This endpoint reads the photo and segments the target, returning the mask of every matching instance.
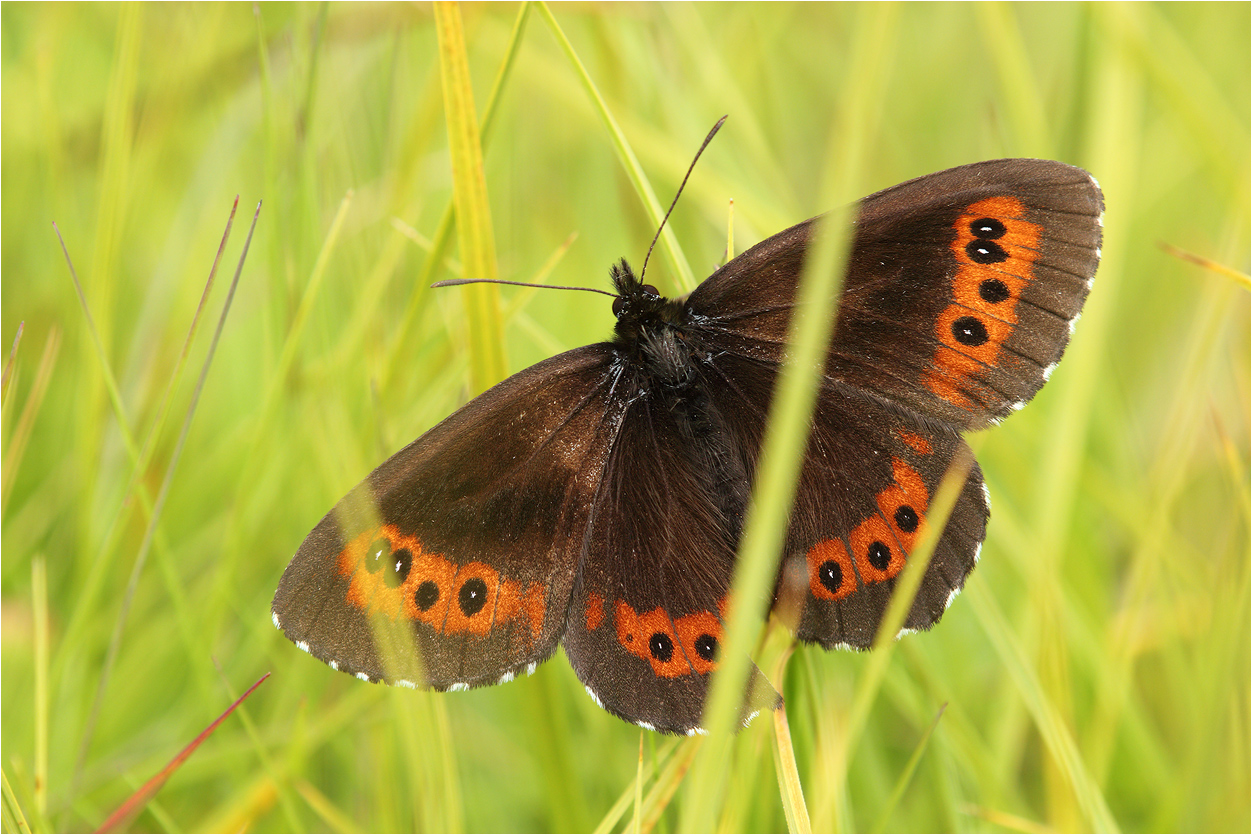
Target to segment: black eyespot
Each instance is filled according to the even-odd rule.
[[[465,617],[472,617],[482,610],[486,603],[488,590],[485,582],[479,578],[469,578],[461,587],[458,593],[458,604]]]
[[[838,562],[831,560],[821,564],[818,569],[818,577],[820,584],[833,594],[838,592],[842,586],[843,574],[842,568]]]
[[[367,571],[372,574],[376,573],[382,568],[391,552],[391,547],[388,540],[380,537],[372,542],[367,552],[364,563]]]
[[[407,577],[411,568],[412,560],[412,553],[407,549],[403,548],[392,553],[387,563],[387,570],[383,575],[385,584],[392,589],[402,584]]]
[[[959,318],[952,323],[951,330],[954,338],[963,345],[974,347],[980,346],[988,341],[988,333],[983,323],[973,316],[965,316]]]
[[[1006,232],[1006,226],[1000,221],[993,218],[982,218],[972,222],[970,225],[971,234],[980,239],[1000,239]]]
[[[1007,300],[1010,296],[1010,291],[1006,284],[998,279],[986,279],[979,283],[979,295],[983,300],[993,304],[997,304]]]
[[[695,640],[695,649],[698,656],[702,659],[710,662],[714,660],[718,644],[717,640],[714,636],[707,634],[702,634]]]
[[[649,649],[653,658],[663,663],[668,662],[672,657],[674,648],[672,639],[665,633],[658,632],[653,634],[649,640]]]
[[[897,527],[902,531],[907,533],[911,533],[915,531],[919,524],[919,517],[916,511],[910,506],[906,505],[902,505],[895,511],[894,518]]]
[[[885,571],[889,566],[891,559],[891,552],[887,545],[879,541],[876,541],[870,544],[867,555],[869,563],[876,569],[880,571]]]
[[[965,250],[969,258],[977,264],[990,264],[1002,262],[1009,258],[1003,247],[992,241],[981,239],[977,239],[966,245]]]
[[[437,603],[440,596],[440,591],[438,585],[432,581],[428,580],[421,583],[415,593],[414,599],[416,604],[420,611],[426,612]]]

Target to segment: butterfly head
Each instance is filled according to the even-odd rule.
[[[611,279],[618,294],[613,303],[612,309],[617,321],[615,330],[618,336],[632,342],[645,332],[653,331],[678,322],[681,314],[681,304],[663,297],[655,286],[642,283],[626,260],[622,260],[611,267]]]

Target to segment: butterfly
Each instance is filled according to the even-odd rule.
[[[698,733],[710,675],[718,665],[730,581],[802,266],[817,227],[812,219],[764,240],[716,270],[684,299],[666,299],[622,261],[611,268],[616,324],[612,339],[568,351],[521,371],[478,396],[379,466],[311,531],[282,576],[272,606],[273,623],[299,646],[335,668],[368,680],[452,691],[509,681],[562,649],[596,704],[639,726],[669,733]],[[955,456],[969,452],[961,433],[993,425],[1031,399],[1055,369],[1081,311],[1100,258],[1103,198],[1094,177],[1053,160],[1006,159],[976,163],[921,177],[874,194],[861,202],[844,287],[781,557],[774,600],[800,600],[792,619],[797,638],[827,647],[869,648],[899,577],[921,535],[938,484]],[[927,629],[937,622],[975,565],[986,531],[990,507],[982,473],[972,465],[906,619],[905,629]],[[781,705],[781,698],[754,667],[741,718]],[[379,622],[402,630],[410,646],[387,656],[374,638]]]

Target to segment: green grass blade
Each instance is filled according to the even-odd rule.
[[[868,126],[875,122],[873,97],[868,92],[885,69],[885,59],[896,13],[893,6],[867,8],[859,22],[864,28],[863,49],[850,60],[859,84],[850,86],[827,159],[822,202],[839,207],[824,218],[804,264],[788,334],[788,359],[779,373],[739,551],[719,667],[712,680],[704,720],[710,736],[694,767],[689,803],[682,809],[681,828],[690,832],[711,830],[723,793],[724,768],[748,673],[748,646],[761,621],[777,571],[780,549],[787,527],[827,347],[832,336],[857,205],[847,205],[860,190],[856,177],[867,148]]]
[[[658,228],[664,216],[664,211],[632,148],[590,75],[546,3],[539,2],[540,11],[574,69],[575,73],[591,100],[593,107],[604,123],[620,160],[645,209]],[[690,292],[696,284],[693,272],[671,228],[667,227],[661,230],[662,246],[675,273],[675,282],[680,293]]]
[[[0,780],[2,780],[3,806],[4,829],[9,832],[30,833],[31,829],[25,817],[9,782],[7,770],[0,769]]]
[[[1112,833],[1119,829],[1098,785],[1091,779],[1072,735],[1050,701],[1037,676],[1013,635],[999,607],[983,590],[981,585],[974,583],[966,593],[976,599],[976,608],[985,632],[1021,696],[1050,752],[1066,776],[1087,821],[1095,832]]]
[[[455,198],[446,205],[427,249],[427,255],[415,281],[409,301],[386,365],[381,374],[380,384],[385,388],[390,381],[392,374],[404,358],[418,314],[425,300],[435,272],[444,262],[444,255],[455,224]],[[533,4],[528,0],[521,4],[511,32],[506,50],[482,114],[479,143],[484,153],[488,147],[499,110],[499,104],[507,83],[511,76]],[[464,268],[459,268],[458,274],[465,276]],[[502,321],[510,321],[506,312]]]
[[[440,47],[440,61],[453,176],[453,186],[462,266],[466,277],[493,279],[497,277],[495,246],[482,162],[482,151],[460,12],[453,2],[437,2],[434,7]],[[465,297],[470,353],[471,385],[476,394],[504,378],[507,368],[504,357],[498,286],[477,283],[466,288]]]
[[[911,782],[918,766],[934,731],[943,715],[947,705],[943,704],[936,714],[932,723],[928,726],[919,740],[894,787],[888,801],[882,808],[873,831],[883,832],[892,814],[899,804]]]

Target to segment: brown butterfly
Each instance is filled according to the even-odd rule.
[[[612,340],[574,349],[524,370],[477,397],[381,465],[310,532],[281,579],[272,607],[274,623],[297,645],[335,668],[366,679],[449,691],[507,681],[549,658],[560,644],[593,699],[610,712],[649,729],[686,734],[698,732],[710,674],[717,667],[726,597],[800,273],[815,226],[808,220],[754,246],[712,274],[685,299],[666,300],[623,261],[612,268],[617,323]],[[1102,197],[1095,179],[1080,169],[1050,160],[1006,159],[963,166],[906,182],[862,200],[843,294],[781,561],[800,565],[803,583],[786,590],[781,567],[774,595],[803,599],[795,634],[825,647],[868,648],[926,518],[935,489],[954,456],[967,449],[960,433],[988,427],[1032,399],[1058,362],[1088,293],[1100,257]],[[936,623],[976,563],[990,513],[982,473],[974,464],[941,537],[905,625],[920,630]],[[408,627],[418,653],[382,662],[370,618]],[[755,668],[743,718],[782,702]]]

